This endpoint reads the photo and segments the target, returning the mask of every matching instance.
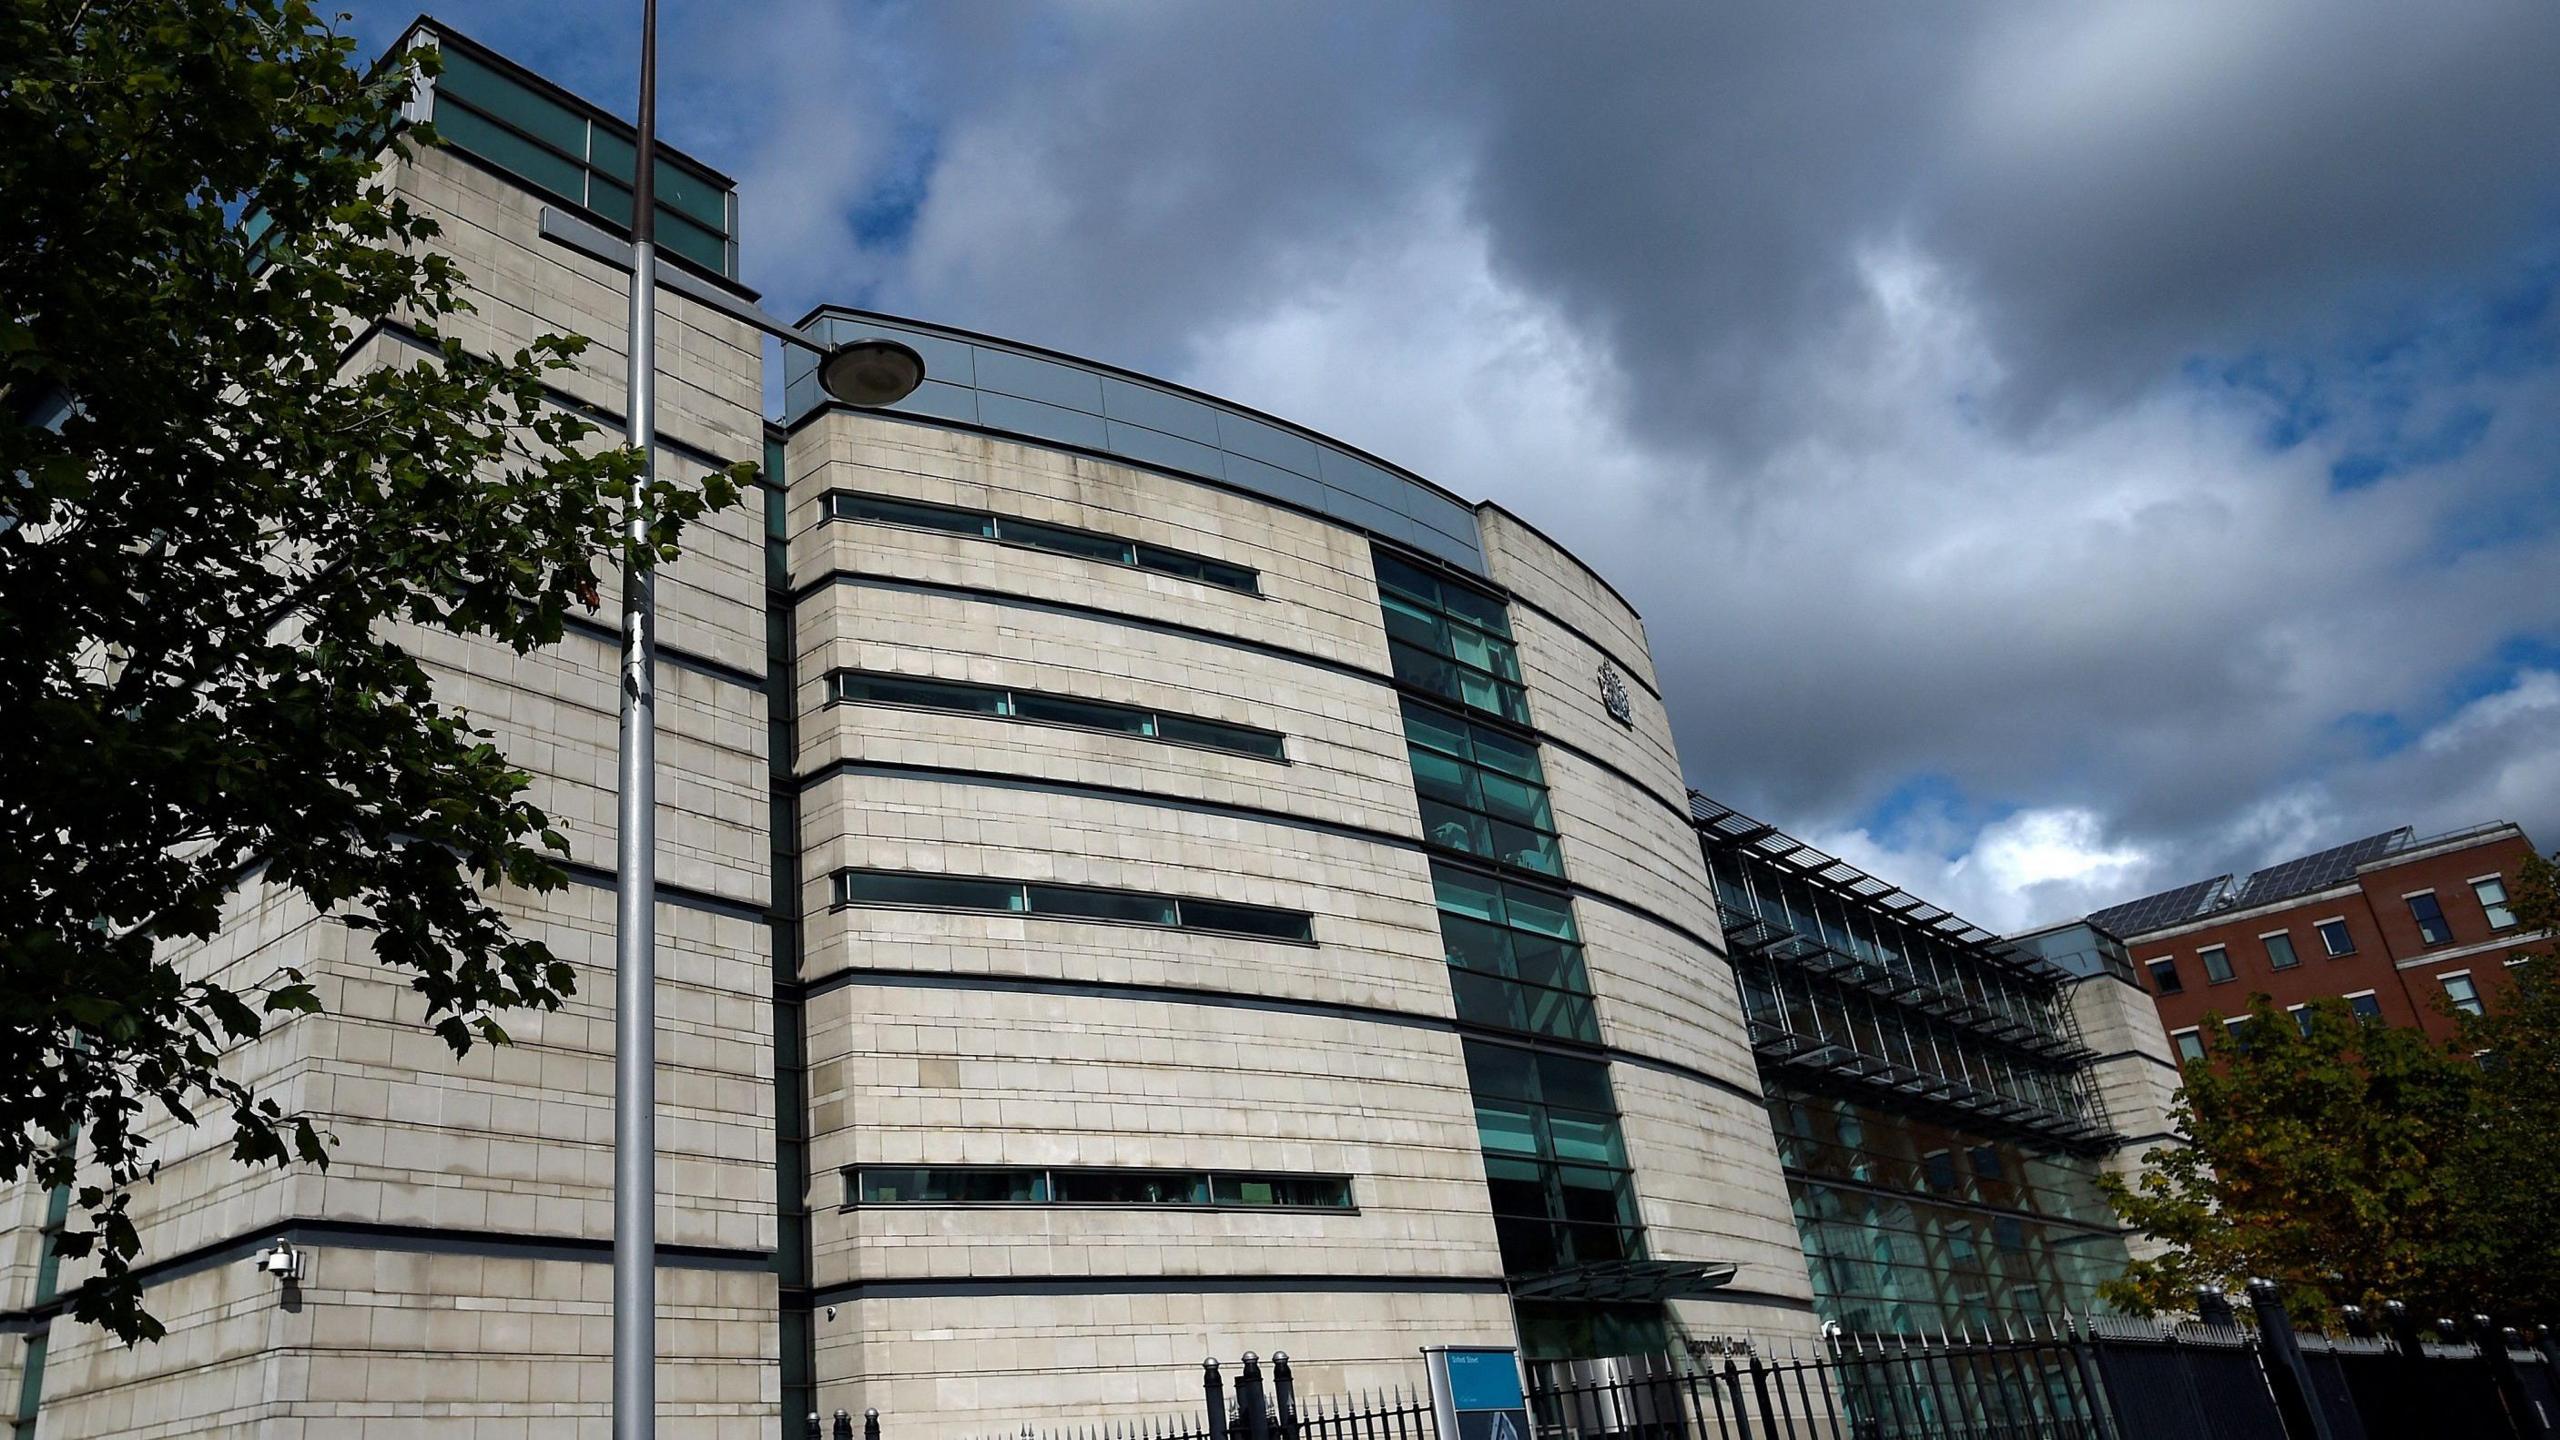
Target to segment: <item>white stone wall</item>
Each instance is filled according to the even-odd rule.
[[[287,1022],[226,1058],[231,1071],[317,1119],[332,1142],[329,1167],[245,1170],[228,1156],[226,1124],[157,1127],[161,1171],[133,1202],[147,1263],[221,1256],[152,1280],[147,1295],[169,1336],[131,1351],[70,1320],[52,1321],[39,1434],[49,1440],[125,1435],[492,1436],[607,1433],[613,894],[591,882],[502,900],[519,933],[540,938],[577,968],[578,994],[558,1013],[499,1016],[517,1043],[457,1059],[420,1023],[422,1004],[348,929],[255,881],[236,894],[220,935],[170,952],[182,971],[252,984],[289,965],[311,977],[329,1013]],[[703,1250],[660,1267],[665,1435],[769,1437],[778,1431],[777,1300],[764,1260],[774,1241],[770,952],[759,911],[768,897],[766,728],[761,518],[751,502],[699,524],[658,586],[663,644],[744,673],[722,679],[669,663],[660,666],[660,881],[717,897],[722,910],[660,905],[660,1241]],[[458,157],[429,151],[395,170],[398,193],[439,222],[477,308],[447,328],[472,350],[510,353],[543,332],[581,331],[595,338],[583,368],[552,379],[584,405],[621,411],[625,277],[538,238],[539,201]],[[616,708],[612,642],[578,631],[538,654],[413,632],[402,636],[436,678],[439,698],[494,732],[586,867],[612,867]],[[761,354],[754,332],[717,312],[663,292],[659,396],[666,471],[761,455]],[[29,1304],[41,1196],[22,1184],[0,1198],[0,1309]],[[312,1279],[290,1298],[245,1264],[243,1247],[300,1224],[319,1227]],[[350,368],[417,361],[416,347],[383,332],[350,356]],[[23,1345],[3,1343],[12,1401]],[[609,584],[596,623],[618,624],[618,598]]]
[[[2102,1159],[2101,1168],[2132,1181],[2145,1171],[2144,1157],[2150,1151],[2184,1143],[2174,1137],[2177,1092],[2181,1083],[2174,1050],[2165,1032],[2153,996],[2136,984],[2104,974],[2075,981],[2067,995],[2085,1043],[2102,1058],[2091,1070],[2109,1125],[2128,1142]],[[2128,1251],[2135,1260],[2151,1259],[2164,1252],[2165,1244],[2141,1232],[2126,1233]]]

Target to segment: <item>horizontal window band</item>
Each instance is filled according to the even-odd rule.
[[[654,648],[655,659],[660,663],[742,688],[761,691],[768,683],[765,676],[683,649],[659,643]],[[615,647],[618,654],[623,638],[619,628],[576,616],[564,617],[564,628],[568,631]]]
[[[1061,554],[1142,570],[1259,597],[1259,573],[1255,568],[1107,533],[982,510],[837,488],[829,491],[823,501],[827,520],[884,524],[979,539],[1045,553]]]
[[[245,1259],[280,1238],[290,1245],[314,1248],[611,1264],[614,1247],[610,1240],[356,1221],[286,1218],[134,1268],[133,1277],[145,1287],[164,1284]],[[771,1257],[767,1251],[664,1243],[655,1245],[658,1268],[762,1273],[770,1267]],[[54,1317],[66,1314],[78,1297],[77,1288],[25,1309],[0,1313],[0,1332],[37,1330]]]
[[[1474,858],[1455,852],[1441,852],[1412,837],[1267,809],[1167,796],[1130,787],[1024,778],[962,768],[843,760],[804,774],[795,782],[803,795],[834,779],[845,777],[904,779],[1129,802],[1162,809],[1260,822],[1347,838],[1418,853],[1463,866]],[[1685,939],[1721,961],[1726,958],[1722,948],[1704,936],[1642,906],[1576,882],[1560,886],[1553,879],[1504,870],[1499,877],[1512,883],[1539,883],[1626,912]],[[1478,859],[1473,862],[1490,876],[1497,873]]]
[[[872,1299],[1211,1294],[1347,1293],[1418,1293],[1502,1295],[1508,1290],[1500,1277],[1473,1277],[1285,1274],[1261,1276],[1190,1276],[1153,1274],[1121,1276],[1020,1276],[989,1278],[966,1277],[852,1281],[815,1288],[810,1299],[819,1306]]]
[[[1006,915],[1024,918],[1120,924],[1288,943],[1314,945],[1313,918],[1308,912],[1194,896],[1050,882],[849,867],[834,871],[835,904]]]
[[[1280,732],[1161,709],[1003,686],[840,668],[829,673],[826,681],[831,703],[875,705],[937,713],[974,714],[1023,724],[1044,725],[1094,733],[1118,734],[1174,745],[1290,764]]]
[[[1246,1211],[1356,1215],[1351,1175],[1337,1172],[1303,1173],[1145,1166],[1041,1165],[918,1165],[882,1163],[840,1167],[847,1197],[838,1209],[1060,1209]],[[1257,1186],[1275,1198],[1241,1198]]]
[[[1393,1026],[1476,1038],[1520,1048],[1545,1048],[1633,1065],[1717,1090],[1757,1106],[1766,1105],[1764,1093],[1680,1063],[1614,1047],[1586,1046],[1469,1025],[1447,1017],[1351,1003],[1256,995],[1204,988],[1105,981],[1071,981],[987,973],[958,973],[847,966],[803,978],[799,993],[806,1000],[860,986],[969,992],[1014,993],[1236,1009]]]
[[[866,571],[835,569],[800,583],[790,593],[795,606],[834,586],[955,598],[1094,621],[1194,640],[1316,668],[1379,685],[1435,705],[1448,706],[1447,698],[1398,683],[1391,674],[1303,651],[1199,627],[1095,606],[1040,599],[990,587],[905,579]],[[1610,776],[1676,817],[1683,832],[1693,829],[1685,795],[1675,802],[1596,753],[1549,733],[1504,721],[1501,717],[1470,711],[1469,719],[1498,726],[1571,755]]]

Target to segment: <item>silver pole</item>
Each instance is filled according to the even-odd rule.
[[[655,977],[654,556],[648,546],[647,486],[654,480],[655,274],[654,218],[656,2],[644,0],[632,230],[633,242],[627,356],[626,437],[642,450],[641,488],[626,508],[617,815],[617,869],[612,1434],[616,1440],[654,1440],[656,1339],[655,1274]]]

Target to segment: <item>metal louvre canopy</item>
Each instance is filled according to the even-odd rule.
[[[1613,1303],[1656,1302],[1671,1299],[1705,1297],[1730,1284],[1738,1271],[1734,1263],[1635,1259],[1622,1259],[1569,1267],[1510,1281],[1510,1289],[1516,1299],[1593,1301]]]
[[[1806,880],[1970,950],[1978,958],[2043,984],[2055,984],[2070,977],[2063,970],[2036,954],[1802,842],[1769,825],[1691,789],[1688,794],[1692,824],[1715,843],[1740,848],[1802,876]]]

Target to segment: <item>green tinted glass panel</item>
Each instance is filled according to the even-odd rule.
[[[858,1204],[1004,1204],[1041,1203],[1048,1198],[1046,1173],[1037,1169],[990,1170],[866,1167],[857,1172],[853,1188]]]
[[[1180,901],[1180,922],[1183,928],[1297,941],[1312,941],[1311,917],[1305,913],[1207,900],[1186,898]]]
[[[1562,939],[1577,939],[1568,903],[1562,896],[1555,896],[1517,886],[1504,886],[1504,899],[1509,921],[1515,927]]]
[[[658,207],[657,242],[663,250],[686,258],[716,274],[727,274],[727,249],[724,237],[673,213],[663,204]]]
[[[1051,1172],[1057,1203],[1105,1205],[1157,1204],[1202,1205],[1210,1202],[1208,1176],[1199,1173],[1126,1170],[1060,1170]]]
[[[1487,767],[1530,782],[1544,783],[1534,746],[1529,743],[1480,726],[1470,726],[1474,760]]]
[[[1446,612],[1479,628],[1499,636],[1509,637],[1506,610],[1501,601],[1454,582],[1444,582],[1440,587],[1441,606]]]
[[[998,521],[997,536],[1002,540],[1062,553],[1126,564],[1134,563],[1131,543],[1113,537],[1002,516]]]
[[[831,512],[836,518],[904,525],[984,537],[993,535],[993,517],[982,513],[923,503],[839,492],[831,496]]]
[[[1461,760],[1477,758],[1471,736],[1475,728],[1467,721],[1431,706],[1408,700],[1400,701],[1405,731],[1410,742]]]
[[[1272,759],[1283,758],[1283,741],[1280,735],[1267,731],[1180,716],[1160,714],[1156,717],[1157,738]]]
[[[1146,711],[1094,702],[1016,691],[1013,697],[1013,712],[1021,718],[1088,728],[1142,735],[1153,733],[1153,717]]]
[[[583,167],[456,105],[440,105],[433,121],[438,134],[455,148],[486,161],[571,205],[585,205]]]
[[[1529,1107],[1500,1104],[1492,1099],[1478,1098],[1475,1109],[1481,1147],[1489,1152],[1529,1156],[1541,1154],[1534,1113]]]
[[[1437,609],[1440,604],[1440,587],[1437,579],[1409,563],[1383,552],[1373,552],[1378,578],[1382,587],[1419,601],[1428,608]]]
[[[448,47],[440,53],[444,68],[436,83],[438,95],[457,98],[581,160],[587,153],[587,119],[582,115],[534,91],[457,50]],[[434,120],[441,132],[446,124],[445,107],[438,105]]]
[[[837,676],[837,696],[848,701],[907,705],[994,715],[1005,713],[1005,693],[998,689],[919,679],[841,674]]]
[[[1614,1100],[1608,1082],[1606,1065],[1601,1062],[1541,1052],[1536,1057],[1540,1097],[1545,1103],[1598,1112],[1615,1113]]]
[[[1022,887],[1012,882],[921,874],[847,870],[838,876],[839,897],[850,903],[934,907],[1017,912],[1024,906]]]
[[[1029,911],[1034,914],[1170,926],[1176,923],[1176,904],[1170,897],[1154,896],[1136,892],[1036,885],[1027,886]]]
[[[1503,887],[1491,878],[1435,862],[1431,868],[1436,903],[1441,910],[1497,923],[1504,922]]]

